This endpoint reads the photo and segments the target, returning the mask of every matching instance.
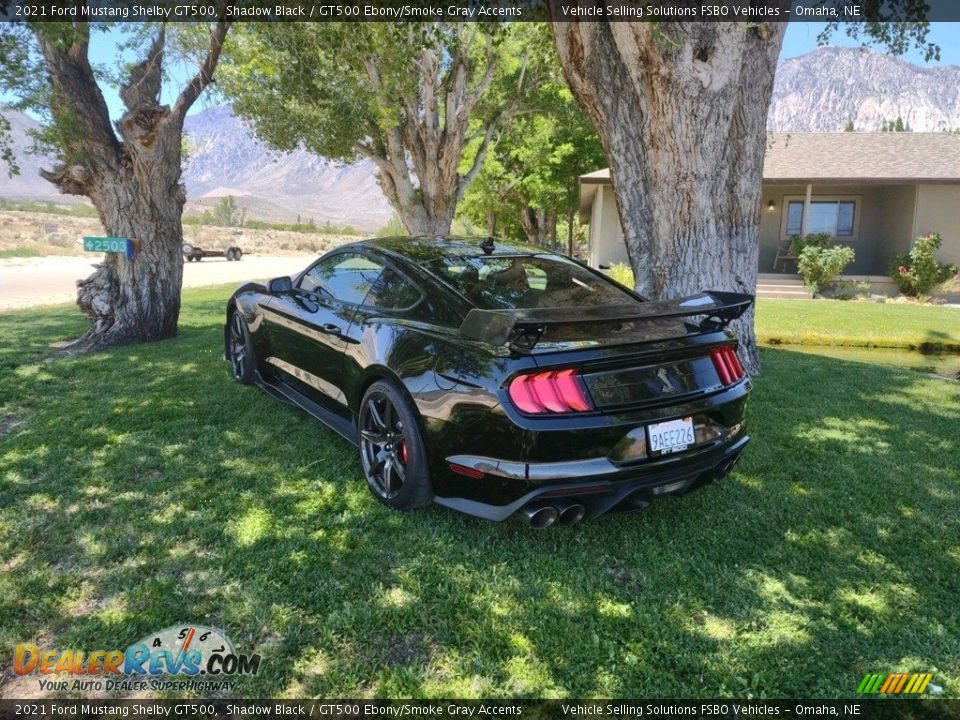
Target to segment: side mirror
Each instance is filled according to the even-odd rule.
[[[289,276],[281,276],[283,277],[274,278],[268,281],[267,289],[270,294],[281,294],[290,293],[293,291],[293,287],[291,279]]]

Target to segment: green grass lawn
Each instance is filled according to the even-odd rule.
[[[223,628],[241,651],[263,654],[261,675],[239,681],[237,696],[478,696],[851,697],[865,672],[930,671],[946,697],[960,698],[960,384],[901,371],[767,348],[748,412],[752,442],[734,475],[685,498],[667,498],[641,513],[542,531],[476,520],[436,507],[408,515],[390,512],[367,492],[353,448],[303,413],[232,381],[220,354],[221,312],[228,289],[186,290],[179,338],[65,361],[43,359],[49,343],[78,334],[85,326],[72,307],[5,314],[0,320],[0,679],[0,695],[9,694],[11,648],[20,641],[75,649],[121,648],[154,630],[189,620]],[[778,306],[761,303],[765,326]],[[912,310],[846,304],[846,308]]]
[[[762,298],[757,300],[756,323],[757,335],[760,342],[772,345],[826,345],[899,348],[960,351],[960,309],[942,306],[927,306],[904,304],[855,302],[835,300],[792,300]]]

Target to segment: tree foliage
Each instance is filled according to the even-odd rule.
[[[848,37],[861,42],[863,46],[878,45],[895,55],[902,55],[914,48],[920,50],[927,62],[940,59],[940,47],[928,39],[931,24],[925,19],[929,8],[925,0],[872,0],[866,3],[855,3],[850,0],[832,0],[837,5],[859,5],[867,20],[859,22],[828,22],[816,38],[819,45],[826,45],[841,28]]]
[[[525,54],[522,44],[523,28],[477,23],[293,23],[246,25],[236,36],[222,73],[221,86],[231,100],[238,115],[252,121],[258,136],[277,149],[292,150],[300,145],[321,156],[349,162],[366,157],[377,166],[382,188],[408,230],[415,235],[448,232],[456,205],[479,170],[497,126],[516,106],[526,79]]]
[[[521,110],[502,122],[480,171],[461,203],[460,213],[472,222],[487,226],[490,232],[513,237],[525,235],[532,242],[542,243],[554,237],[558,216],[569,219],[578,204],[578,175],[602,167],[605,161],[599,138],[575,101],[564,79],[548,27],[531,24],[527,29],[528,71],[535,72],[540,81],[525,93]]]

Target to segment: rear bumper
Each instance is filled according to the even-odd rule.
[[[749,436],[741,435],[726,445],[709,449],[684,458],[672,458],[656,464],[617,465],[605,457],[557,463],[518,463],[480,457],[452,456],[449,461],[504,479],[541,483],[538,487],[503,506],[460,497],[434,497],[438,504],[478,517],[494,521],[503,521],[528,506],[581,504],[585,509],[585,519],[611,513],[642,509],[658,496],[684,494],[728,473],[749,441]]]

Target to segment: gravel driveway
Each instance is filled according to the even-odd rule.
[[[0,258],[0,309],[21,308],[74,301],[76,296],[76,280],[86,277],[94,271],[92,265],[101,259],[98,255],[87,257]],[[292,274],[306,267],[316,255],[290,256],[245,255],[240,262],[229,262],[220,258],[208,258],[198,263],[184,263],[183,287],[195,287],[225,283],[239,283],[251,279],[262,279]]]

